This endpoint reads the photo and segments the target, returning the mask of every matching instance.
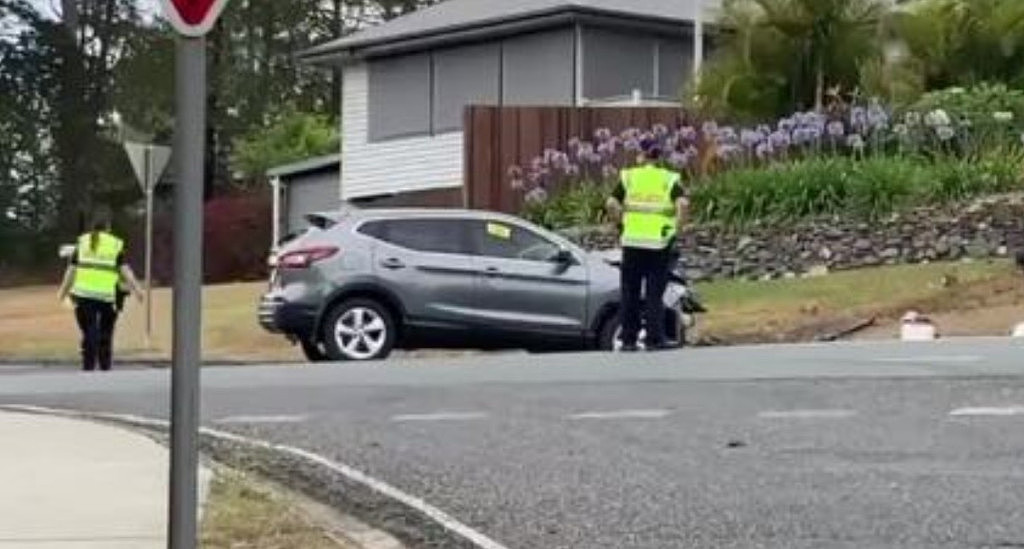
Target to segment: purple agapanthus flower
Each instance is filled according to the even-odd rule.
[[[879,101],[873,100],[867,111],[867,118],[869,127],[873,130],[885,130],[889,128],[890,118],[888,113]]]
[[[950,126],[944,125],[936,128],[935,132],[939,139],[943,141],[948,141],[954,138],[956,134],[955,130]]]
[[[752,149],[765,140],[765,135],[758,131],[749,129],[742,129],[740,136],[740,142],[744,147]]]
[[[719,159],[727,161],[737,157],[742,152],[742,148],[738,145],[734,144],[726,144],[717,148],[716,155]]]
[[[625,140],[624,141],[623,146],[626,151],[633,152],[638,152],[641,148],[639,139],[630,138]]]
[[[677,169],[682,169],[686,167],[690,161],[690,157],[686,154],[682,152],[677,151],[670,154],[668,158],[668,163],[673,167]]]
[[[792,143],[792,139],[790,133],[786,131],[780,130],[769,135],[769,142],[773,150],[783,150],[788,148]]]
[[[605,142],[612,138],[612,133],[610,129],[606,128],[600,128],[595,131],[594,136],[596,141],[600,143]]]
[[[540,187],[538,187],[533,189],[526,194],[525,199],[528,203],[537,204],[546,202],[548,195],[547,191]]]
[[[838,137],[842,137],[845,133],[845,128],[844,124],[840,121],[835,121],[828,123],[826,129],[828,135],[834,138]]]
[[[855,131],[859,132],[864,130],[869,126],[867,110],[862,107],[855,107],[850,110],[849,123],[851,128]]]
[[[783,118],[779,120],[777,126],[778,130],[789,133],[797,126],[796,118]]]
[[[760,159],[765,159],[770,157],[775,153],[770,143],[766,141],[759,144],[755,149],[755,155]]]
[[[739,140],[739,136],[734,128],[729,126],[727,126],[719,129],[716,136],[719,143],[736,144]]]
[[[665,136],[669,134],[669,130],[667,126],[661,123],[653,125],[652,131],[654,135],[660,138]]]
[[[677,135],[680,140],[686,142],[696,142],[698,135],[696,129],[691,126],[683,126],[677,131]]]

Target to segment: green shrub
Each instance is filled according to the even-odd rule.
[[[568,185],[546,200],[527,200],[522,211],[523,217],[542,226],[554,229],[577,226],[586,226],[599,224],[605,222],[605,204],[613,189],[613,185],[606,183],[593,183],[588,180]]]
[[[993,121],[993,113],[1008,112],[1013,113],[1016,120],[1024,120],[1024,91],[1010,88],[1003,84],[994,84],[982,83],[968,88],[956,87],[933,91],[922,96],[910,109],[920,112],[927,112],[937,109],[942,109],[949,113],[965,116],[973,123],[988,124]]]
[[[741,226],[758,221],[790,223],[817,216],[840,215],[868,220],[874,220],[915,205],[949,203],[981,195],[1021,189],[1021,170],[1024,162],[1019,153],[960,159],[945,156],[935,159],[912,156],[872,157],[861,160],[845,157],[819,158],[759,168],[735,170],[724,173],[696,187],[693,192],[693,214],[699,222]]]

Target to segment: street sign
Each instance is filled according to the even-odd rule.
[[[131,142],[125,142],[124,146],[143,193],[147,193],[157,186],[170,160],[171,151],[169,147],[164,146]]]
[[[222,12],[227,0],[161,0],[165,14],[172,26],[179,34],[190,37],[196,37],[203,36],[208,33]]]
[[[145,345],[147,349],[152,349],[153,318],[152,299],[152,264],[153,230],[154,192],[158,185],[171,156],[171,148],[164,146],[131,142],[125,142],[124,146],[145,197],[146,208],[145,262],[144,269],[146,291],[145,308]]]

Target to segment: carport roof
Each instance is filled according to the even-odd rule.
[[[508,25],[531,23],[566,15],[592,15],[645,20],[670,24],[691,23],[699,6],[703,9],[705,19],[711,20],[722,0],[447,0],[427,8],[422,9],[313,48],[303,53],[302,57],[312,60],[325,60],[337,57],[358,57],[360,50],[404,42],[449,36],[472,30],[474,39],[484,38],[489,34],[498,35],[508,31]]]
[[[304,160],[275,167],[266,172],[267,178],[289,178],[311,172],[324,170],[336,167],[340,167],[341,157],[338,153]]]

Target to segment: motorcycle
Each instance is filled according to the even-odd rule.
[[[696,342],[697,322],[697,315],[706,313],[707,309],[703,304],[697,291],[686,278],[681,261],[676,261],[669,272],[668,283],[662,300],[665,306],[665,341],[671,347],[682,347]],[[621,267],[621,250],[602,252],[605,262],[617,268]],[[619,350],[621,346],[621,325],[615,333],[615,350]],[[641,348],[645,337],[645,329],[642,329],[639,337]]]

